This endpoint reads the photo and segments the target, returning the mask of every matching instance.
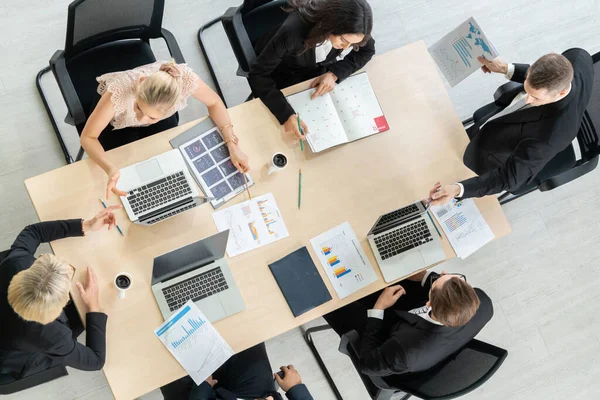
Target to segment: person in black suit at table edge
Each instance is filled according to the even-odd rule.
[[[106,353],[106,340],[105,336],[107,315],[101,311],[98,301],[98,287],[93,269],[87,268],[87,284],[76,283],[78,291],[86,310],[86,345],[78,344],[77,337],[84,330],[77,316],[66,316],[70,309],[65,309],[69,301],[69,292],[75,272],[73,266],[51,254],[43,254],[36,259],[34,255],[40,244],[70,237],[87,235],[91,231],[97,231],[106,226],[110,229],[116,225],[116,219],[112,211],[122,206],[112,206],[88,220],[77,219],[71,220],[42,222],[28,226],[19,234],[0,266],[0,374],[10,375],[16,380],[58,365],[63,365],[86,371],[101,370],[104,364]]]
[[[359,357],[360,361],[360,372],[371,376],[390,376],[385,380],[392,385],[397,378],[400,382],[403,374],[424,371],[441,362],[470,342],[493,316],[493,306],[491,300],[483,291],[468,284],[465,275],[441,273],[429,271],[416,274],[392,286],[343,307],[324,316],[329,325],[340,335],[355,329],[360,335]],[[395,377],[389,375],[400,375]]]
[[[453,198],[481,197],[506,191],[512,191],[531,182],[542,169],[554,156],[568,147],[576,137],[592,92],[594,76],[593,63],[590,54],[582,49],[575,48],[565,51],[562,55],[551,53],[543,56],[530,66],[525,64],[508,64],[498,59],[489,61],[479,57],[484,72],[504,73],[508,79],[524,84],[523,89],[518,88],[514,91],[512,103],[502,110],[493,105],[480,115],[474,115],[474,125],[467,131],[470,141],[463,158],[465,165],[479,175],[459,183],[443,186],[437,183],[429,194],[433,205],[446,203]]]
[[[293,135],[297,139],[305,139],[298,127],[297,117],[294,110],[285,98],[280,89],[314,78],[311,87],[315,88],[312,98],[323,95],[333,90],[336,85],[364,66],[375,53],[375,40],[370,36],[373,24],[372,11],[366,0],[290,0],[290,14],[284,22],[259,39],[255,46],[258,56],[256,62],[250,67],[249,82],[255,96],[259,97],[289,134]],[[311,129],[301,122],[305,134]]]

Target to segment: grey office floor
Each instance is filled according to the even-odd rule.
[[[465,273],[473,284],[484,289],[494,301],[495,316],[478,337],[509,350],[509,357],[496,375],[482,387],[464,398],[475,399],[597,399],[600,392],[600,318],[598,312],[600,273],[600,190],[598,184],[599,170],[550,193],[535,193],[506,205],[504,209],[514,233],[487,246],[465,261],[453,260],[443,269]],[[24,179],[65,165],[63,157],[34,85],[35,74],[46,64],[55,50],[64,47],[67,0],[0,0],[0,249],[8,247],[21,228],[38,220],[23,184]],[[423,38],[429,45],[472,14],[477,19],[505,60],[529,62],[550,51],[561,52],[571,47],[582,47],[593,53],[600,50],[600,0],[370,0],[375,14],[374,34],[379,54]],[[188,62],[201,78],[212,84],[196,39],[198,27],[242,0],[166,0],[164,26],[174,33]],[[300,328],[267,341],[267,347],[273,366],[295,364],[316,400],[335,399],[302,337]],[[102,372],[83,372],[71,370],[69,377],[8,397],[21,400],[56,399],[111,399],[112,395]],[[236,63],[218,24],[208,35],[211,53],[229,104],[239,104],[248,94],[247,83],[235,75]],[[316,337],[346,400],[361,400],[369,398],[348,360],[337,352],[337,337],[329,331]],[[487,101],[504,78],[477,73],[449,91],[459,116],[465,117]],[[65,109],[52,77],[45,77],[44,86],[59,120],[64,117]],[[206,115],[206,108],[192,100],[181,119],[187,121]],[[73,128],[61,124],[69,141],[71,152],[76,152],[77,136]],[[160,392],[154,390],[142,399],[162,399]],[[165,45],[157,41],[154,45],[158,54],[165,55]]]

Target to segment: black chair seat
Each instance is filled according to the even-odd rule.
[[[67,62],[66,66],[84,111],[89,117],[97,98],[97,88],[98,84],[96,78],[102,74],[127,70],[155,62],[156,60],[151,48],[147,43],[141,40],[123,40],[102,45],[86,51],[74,57]]]

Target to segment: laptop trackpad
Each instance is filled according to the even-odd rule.
[[[135,169],[141,182],[146,182],[150,181],[155,180],[163,175],[163,172],[157,159],[152,159],[136,166]]]
[[[209,297],[199,301],[195,303],[202,312],[211,323],[219,320],[224,318],[225,314],[225,310],[224,310],[218,295],[213,295]]]

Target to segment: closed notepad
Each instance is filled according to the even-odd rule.
[[[283,258],[269,265],[269,267],[277,282],[293,314],[296,317],[332,299],[323,281],[312,260],[306,247],[302,247]]]

